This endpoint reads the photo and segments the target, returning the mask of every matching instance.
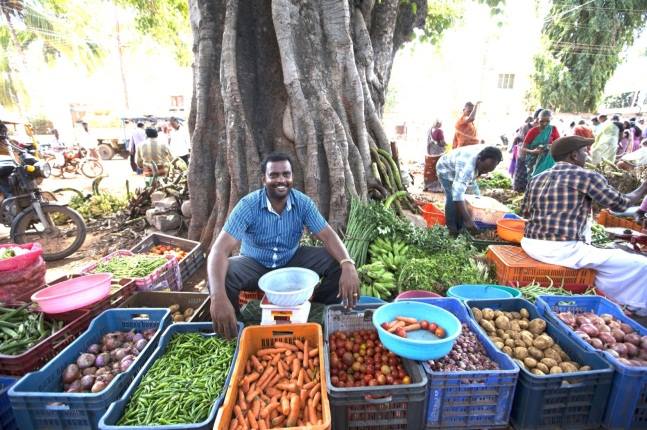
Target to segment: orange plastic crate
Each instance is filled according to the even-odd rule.
[[[263,291],[259,290],[257,291],[240,291],[239,296],[239,304],[241,307],[249,302],[253,300],[262,300],[264,294]]]
[[[634,230],[639,232],[642,231],[642,226],[636,222],[630,219],[623,218],[612,215],[608,210],[604,209],[600,211],[597,217],[597,223],[606,227],[618,227],[630,229]]]
[[[294,430],[326,430],[330,428],[331,422],[330,404],[328,399],[326,379],[322,368],[324,361],[323,333],[320,324],[307,323],[298,324],[263,326],[252,326],[244,328],[240,340],[239,349],[229,387],[228,387],[223,405],[219,410],[215,421],[214,430],[229,430],[233,414],[233,410],[238,398],[238,383],[242,378],[245,371],[245,364],[252,354],[263,348],[273,347],[275,341],[279,341],[293,344],[295,339],[302,341],[308,340],[309,345],[317,345],[320,365],[321,398],[323,425],[310,425],[306,427],[290,427],[285,429]]]
[[[494,264],[496,268],[496,276],[499,284],[508,285],[518,283],[524,286],[534,281],[544,286],[550,285],[551,279],[555,286],[567,285],[572,286],[579,285],[594,286],[595,282],[596,271],[589,269],[571,269],[561,266],[542,263],[528,256],[521,247],[505,245],[490,245],[487,250],[486,259]]]

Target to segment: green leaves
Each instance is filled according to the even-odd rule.
[[[535,57],[535,72],[532,77],[534,82],[533,96],[539,104],[553,109],[573,112],[596,111],[606,84],[620,62],[622,51],[633,43],[636,35],[647,17],[647,2],[643,0],[625,0],[584,2],[580,0],[563,0],[559,2],[553,2],[543,30],[543,53]]]

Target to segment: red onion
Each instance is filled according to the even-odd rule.
[[[589,342],[593,347],[600,350],[604,348],[604,344],[603,341],[598,338],[591,338]]]
[[[615,338],[616,342],[622,342],[624,339],[625,334],[622,330],[618,329],[614,329],[611,331],[611,335]]]
[[[570,312],[560,312],[562,313],[558,313],[558,318],[566,324],[572,327],[576,327],[576,319],[574,315]]]
[[[636,333],[630,333],[625,335],[624,340],[624,341],[632,344],[638,347],[641,343],[641,339],[639,335]]]
[[[605,347],[606,347],[616,344],[616,339],[609,333],[603,332],[598,335],[598,339],[602,341],[603,342]]]
[[[625,345],[627,352],[627,356],[631,358],[635,357],[639,354],[639,350],[637,346],[631,343],[627,342],[626,342],[622,345]]]
[[[625,323],[621,323],[620,325],[620,329],[626,334],[629,334],[634,332],[633,328],[629,325]]]
[[[627,349],[624,343],[618,343],[616,344],[611,346],[610,349],[611,349],[618,353],[620,357],[627,357]]]
[[[582,324],[579,328],[580,331],[584,332],[591,337],[595,337],[599,335],[599,331],[594,325],[590,324]]]
[[[600,319],[601,317],[604,321],[604,322],[608,324],[609,323],[612,321],[614,321],[614,317],[611,314],[605,313],[601,314],[600,315]]]
[[[576,317],[576,324],[579,326],[586,324],[591,324],[591,320],[584,316],[580,315]]]

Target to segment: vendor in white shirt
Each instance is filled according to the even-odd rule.
[[[173,117],[169,121],[171,128],[169,136],[170,149],[174,157],[182,159],[188,165],[189,161],[190,145],[190,141],[189,134],[185,126],[181,124],[177,118]]]

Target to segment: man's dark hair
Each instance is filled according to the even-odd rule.
[[[469,107],[474,107],[474,104],[470,101],[469,101],[465,103],[465,107],[471,106]]]
[[[585,120],[581,119],[580,121],[579,119],[578,125],[584,125],[586,124]]]
[[[8,136],[8,129],[6,125],[1,121],[0,122],[0,138],[6,139]]]
[[[488,146],[481,151],[478,156],[478,159],[482,160],[491,159],[495,160],[498,164],[502,161],[503,157],[501,151],[497,148],[492,146]]]
[[[158,136],[158,131],[154,128],[146,128],[145,132],[147,138],[157,138]]]
[[[554,155],[553,158],[555,162],[564,161],[569,157],[571,153],[576,151],[580,149],[577,149],[570,152],[562,154]]]
[[[140,122],[138,122],[136,126],[139,128],[144,128],[144,123]]]
[[[265,174],[267,165],[270,162],[288,161],[292,168],[292,160],[287,154],[279,152],[272,152],[265,157],[262,161],[261,166],[262,173]]]

